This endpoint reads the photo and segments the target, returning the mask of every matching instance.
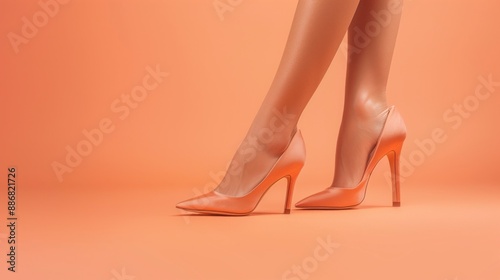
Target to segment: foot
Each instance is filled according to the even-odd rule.
[[[335,175],[331,187],[334,188],[354,188],[360,183],[371,155],[371,153],[376,144],[387,117],[388,107],[385,105],[376,106],[355,111],[346,111],[344,114],[338,138],[335,161]]]
[[[256,186],[260,183],[269,172],[282,154],[286,149],[296,129],[294,128],[278,131],[272,131],[268,129],[264,132],[258,130],[249,132],[235,154],[223,179],[215,190],[218,193],[233,196],[240,197],[250,192]]]

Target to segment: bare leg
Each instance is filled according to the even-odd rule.
[[[318,86],[329,66],[353,17],[359,0],[300,0],[298,4],[287,43],[279,67],[269,91],[250,128],[243,142],[233,158],[226,175],[216,190],[220,193],[236,196],[244,195],[254,187],[267,173],[285,149],[295,131],[298,120],[303,110]]]
[[[349,29],[348,43],[349,53],[347,72],[345,99],[343,118],[338,139],[335,164],[335,176],[331,187],[354,188],[360,181],[367,163],[371,151],[376,143],[386,117],[385,110],[388,106],[386,100],[386,87],[401,15],[402,0],[361,0]]]

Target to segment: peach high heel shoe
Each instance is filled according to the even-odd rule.
[[[331,187],[318,193],[312,195],[298,202],[295,207],[306,209],[342,209],[354,207],[360,204],[364,199],[370,175],[377,164],[383,157],[387,155],[390,165],[392,177],[393,199],[393,206],[400,206],[400,191],[399,162],[402,145],[406,137],[406,127],[401,116],[392,105],[388,110],[387,117],[381,133],[369,159],[360,183],[355,188],[347,188]]]
[[[296,131],[288,146],[262,181],[249,192],[242,196],[230,196],[219,193],[215,190],[208,193],[179,203],[176,207],[184,210],[201,213],[223,215],[247,215],[255,209],[263,196],[272,185],[285,176],[288,180],[288,184],[284,212],[289,215],[291,206],[292,195],[296,179],[305,162],[305,148],[301,131]]]

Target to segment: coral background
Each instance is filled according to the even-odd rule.
[[[0,182],[6,182],[7,168],[15,165],[18,171],[18,273],[8,272],[1,256],[0,273],[12,279],[110,279],[123,268],[138,279],[277,279],[295,262],[300,262],[314,249],[316,237],[332,234],[344,250],[311,273],[311,280],[338,275],[337,279],[354,279],[388,273],[384,279],[499,279],[498,215],[500,150],[499,146],[500,89],[498,1],[406,0],[389,83],[389,103],[395,104],[405,119],[409,132],[403,151],[403,181],[402,198],[404,218],[398,217],[397,222],[410,228],[419,224],[418,231],[400,232],[389,239],[371,240],[370,230],[383,236],[397,225],[389,222],[379,232],[362,221],[377,221],[379,215],[395,216],[392,208],[364,209],[342,213],[295,211],[289,217],[258,215],[237,220],[220,217],[185,216],[174,208],[175,203],[199,193],[216,184],[245,133],[267,91],[280,60],[297,1],[282,0],[220,1],[207,0],[85,1],[0,1],[0,81],[1,109]],[[325,188],[332,180],[334,152],[343,99],[346,56],[341,48],[299,123],[306,142],[308,157],[297,184],[294,202],[305,195]],[[129,114],[118,113],[112,104],[125,106],[122,96],[129,96],[150,74],[147,69],[157,69],[170,75],[149,82],[159,82],[142,100],[127,106]],[[388,204],[390,190],[387,179],[388,165],[385,161],[372,175],[369,205]],[[68,167],[68,151],[85,146],[85,131],[95,131],[103,120],[113,127],[99,136],[78,163]],[[382,259],[371,260],[370,253],[348,250],[351,241],[376,255],[401,256],[398,267],[384,266]],[[25,20],[43,22],[18,45],[12,43],[12,33],[22,35]],[[263,211],[279,212],[274,201],[281,199],[281,188],[276,188],[263,203]],[[0,256],[7,250],[5,226],[0,227]],[[56,4],[44,23],[42,5],[49,2]],[[216,1],[232,7],[221,15],[214,9]],[[480,88],[481,98],[476,97],[479,84],[490,78],[496,85]],[[0,192],[0,209],[7,208],[6,187]],[[454,233],[469,229],[468,237],[481,239],[465,240]],[[411,243],[412,237],[430,232],[424,241]],[[54,164],[67,165],[66,171],[58,176]],[[390,251],[398,240],[406,253]],[[357,261],[366,266],[365,275],[355,269]],[[459,247],[462,243],[480,242],[476,247]],[[426,258],[421,267],[410,263]],[[426,244],[432,248],[410,253]],[[369,250],[362,244],[380,244]],[[276,231],[260,237],[274,227]],[[241,258],[234,251],[247,255]]]

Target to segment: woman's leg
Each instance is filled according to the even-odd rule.
[[[217,192],[229,195],[238,196],[244,195],[254,187],[267,173],[285,149],[290,140],[300,116],[303,110],[318,86],[329,66],[344,36],[356,10],[359,0],[299,0],[289,36],[280,64],[271,86],[244,140],[235,154],[223,180],[217,188]]]
[[[402,0],[361,0],[348,31],[348,59],[344,110],[342,122],[338,138],[335,165],[335,174],[332,187],[342,187],[349,188],[354,187],[360,182],[370,154],[376,143],[386,117],[385,110],[388,106],[386,100],[386,87],[394,48],[400,21],[402,5]]]

